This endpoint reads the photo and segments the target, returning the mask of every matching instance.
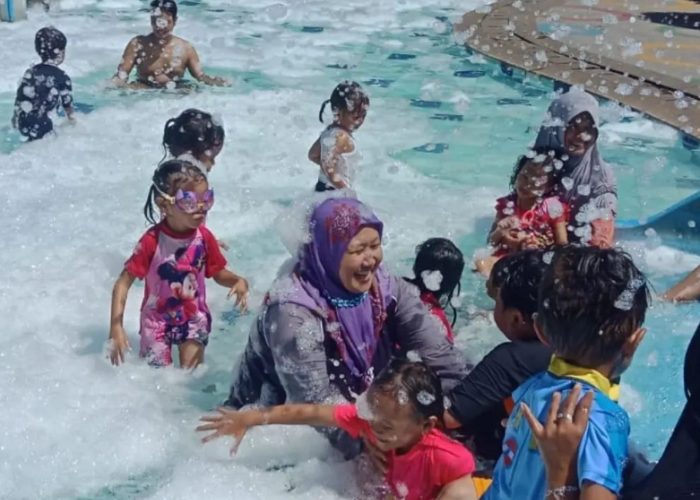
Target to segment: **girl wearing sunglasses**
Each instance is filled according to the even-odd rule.
[[[172,364],[171,346],[178,345],[181,368],[194,368],[202,362],[211,327],[211,315],[206,303],[205,278],[213,278],[216,283],[230,289],[228,297],[236,295],[236,305],[244,312],[246,308],[248,289],[247,281],[226,268],[227,263],[213,234],[202,225],[214,202],[214,194],[201,170],[192,164],[181,160],[171,160],[160,165],[154,174],[153,181],[144,210],[145,217],[152,226],[141,238],[115,285],[113,290],[110,332],[111,350],[110,357],[113,364],[118,365],[124,362],[124,353],[130,346],[123,327],[123,316],[128,292],[135,279],[145,280],[145,293],[141,308],[140,331],[140,355],[152,366],[167,366]]]

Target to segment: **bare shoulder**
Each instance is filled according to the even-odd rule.
[[[336,148],[342,152],[346,153],[354,151],[354,144],[351,136],[347,131],[341,130],[336,133]]]

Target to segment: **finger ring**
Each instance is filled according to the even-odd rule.
[[[570,421],[574,420],[573,419],[571,414],[559,413],[557,416],[557,420],[562,420],[562,419]]]

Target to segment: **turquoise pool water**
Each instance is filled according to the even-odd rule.
[[[9,124],[15,84],[32,59],[33,32],[52,22],[70,38],[66,71],[73,76],[77,101],[93,108],[72,127],[62,127],[58,138],[23,146],[15,133],[0,125],[0,185],[4,225],[0,311],[7,320],[1,331],[8,349],[0,373],[9,383],[0,388],[0,399],[10,411],[0,415],[5,434],[0,434],[0,498],[230,498],[232,493],[243,498],[344,498],[347,494],[351,466],[341,463],[320,438],[307,429],[266,429],[251,433],[235,461],[228,460],[224,444],[202,448],[191,431],[199,415],[224,399],[233,362],[245,343],[252,316],[237,317],[223,299],[225,292],[212,285],[208,296],[217,319],[205,369],[192,376],[169,370],[154,372],[139,365],[134,356],[119,370],[112,369],[102,357],[112,283],[144,228],[141,212],[151,172],[162,153],[159,146],[164,120],[193,105],[220,113],[226,124],[226,145],[210,180],[217,190],[217,204],[210,217],[212,230],[233,247],[227,255],[234,270],[253,279],[253,302],[258,302],[288,254],[278,238],[275,219],[314,185],[316,173],[305,153],[322,128],[317,119],[318,108],[338,81],[349,78],[365,83],[373,100],[367,121],[356,137],[365,157],[358,190],[387,223],[386,263],[400,274],[408,272],[415,246],[429,236],[448,235],[470,256],[483,243],[496,197],[505,194],[514,159],[531,143],[551,97],[551,84],[530,78],[507,78],[497,66],[465,51],[450,28],[464,10],[478,4],[444,0],[429,8],[408,0],[387,1],[378,6],[368,0],[352,0],[338,5],[317,1],[290,3],[250,1],[182,2],[177,33],[195,43],[209,72],[233,79],[232,88],[202,90],[191,95],[118,92],[104,88],[129,38],[148,29],[145,2],[130,0],[64,0],[49,19],[34,11],[26,24],[0,25],[0,42],[11,49],[0,76],[0,124]],[[606,103],[600,148],[619,176],[621,218],[648,217],[699,189],[700,172],[673,130]],[[654,305],[647,320],[648,336],[624,381],[623,402],[632,415],[633,437],[658,457],[681,409],[680,375],[685,347],[700,317],[696,306]],[[503,339],[489,318],[480,313],[491,308],[481,280],[465,272],[456,343],[474,360]],[[667,246],[673,235],[625,243],[660,292],[700,262],[695,242],[687,242],[686,254]],[[130,295],[125,325],[135,346],[139,306],[142,290],[137,286]]]

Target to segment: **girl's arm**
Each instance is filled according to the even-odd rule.
[[[123,327],[123,318],[128,292],[134,281],[135,277],[125,269],[122,272],[114,285],[112,298],[110,328],[110,340],[112,344],[111,349],[110,357],[112,364],[117,366],[124,361],[124,353],[130,346]]]
[[[215,431],[201,439],[205,443],[227,435],[235,437],[235,442],[231,450],[231,455],[235,454],[248,429],[252,427],[266,425],[306,425],[326,427],[333,427],[337,425],[334,418],[335,406],[327,405],[301,404],[289,404],[266,409],[243,411],[228,410],[217,407],[218,415],[202,417],[200,420],[206,423],[196,428],[200,432]]]
[[[554,241],[556,245],[564,245],[568,244],[568,240],[567,223],[566,221],[561,221],[554,224]]]
[[[242,313],[246,312],[247,308],[247,301],[249,287],[247,282],[243,277],[239,276],[228,269],[224,268],[214,275],[213,278],[218,285],[231,289],[230,290],[227,298],[231,298],[234,294],[236,297],[235,307],[240,307]]]
[[[324,158],[322,163],[322,168],[328,179],[336,189],[343,189],[347,187],[346,183],[344,182],[343,177],[347,175],[345,161],[341,156],[354,151],[354,146],[351,142],[348,134],[344,132],[336,134],[336,142],[328,158]]]
[[[321,166],[321,151],[320,138],[313,143],[308,153],[308,159],[319,166]]]

